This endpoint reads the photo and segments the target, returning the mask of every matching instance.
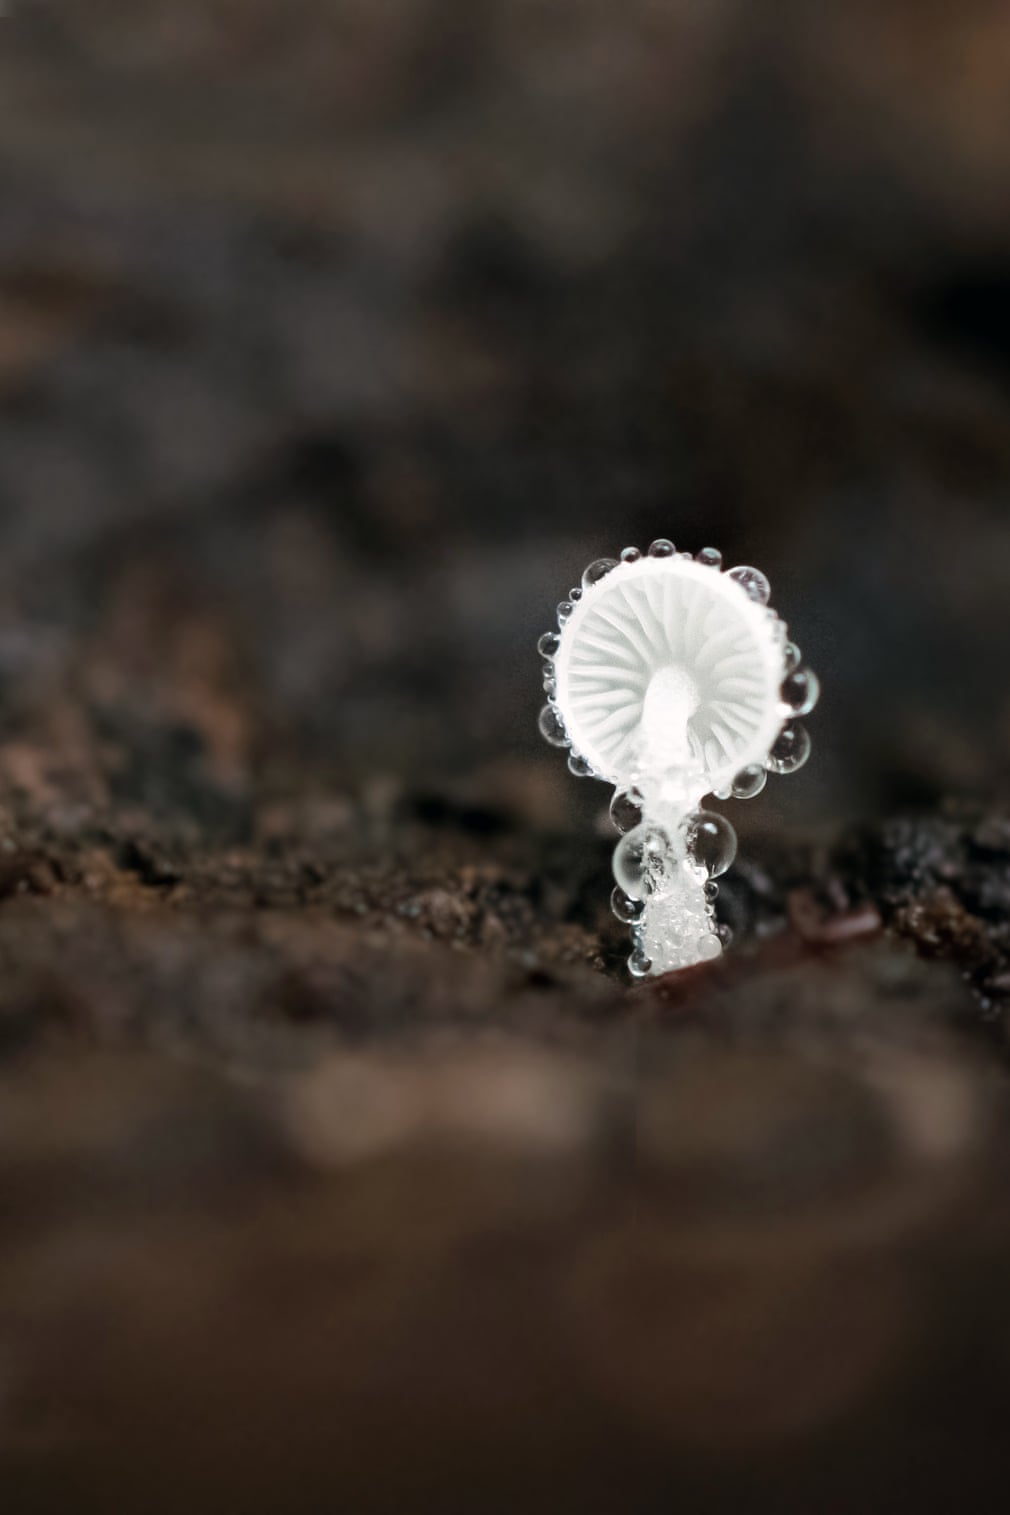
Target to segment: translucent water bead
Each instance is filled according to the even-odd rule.
[[[644,948],[638,946],[632,953],[628,960],[628,969],[633,978],[642,978],[648,976],[653,968],[653,962]]]
[[[744,799],[754,798],[763,791],[767,783],[768,773],[763,764],[753,764],[741,770],[730,784],[714,792],[717,799],[726,800],[731,798]]]
[[[706,932],[699,937],[695,945],[697,960],[701,962],[711,961],[720,956],[723,949],[723,944],[717,932]]]
[[[618,564],[617,559],[607,558],[602,558],[593,562],[584,572],[582,583],[584,591],[590,589],[608,575]]]
[[[613,862],[614,877],[618,885],[631,899],[642,900],[663,896],[670,890],[679,860],[672,838],[664,827],[654,823],[644,822],[622,838],[615,851]]]
[[[770,598],[770,583],[765,574],[756,568],[749,566],[739,566],[730,570],[729,577],[739,583],[751,599],[766,606]]]
[[[732,797],[740,799],[747,799],[754,798],[765,789],[767,781],[767,771],[761,765],[751,765],[740,772],[733,781],[730,792]]]
[[[819,699],[820,689],[819,681],[814,673],[808,669],[796,669],[788,674],[781,687],[781,698],[792,714],[798,716],[809,714],[815,707]]]
[[[686,819],[683,829],[688,855],[705,873],[709,878],[717,878],[727,871],[735,859],[737,850],[737,838],[734,828],[724,817],[713,811],[699,810]]]
[[[811,740],[804,726],[799,721],[785,725],[770,751],[766,766],[772,772],[783,775],[793,773],[803,766],[809,757],[811,749]]]
[[[616,792],[610,804],[610,817],[617,830],[623,834],[628,833],[642,822],[644,801],[640,792],[633,788],[628,790]]]
[[[542,710],[539,719],[539,730],[544,739],[554,746],[563,747],[569,745],[565,723],[556,705],[548,703]]]
[[[615,886],[611,895],[611,909],[616,918],[623,923],[631,925],[640,921],[645,909],[644,901],[633,899],[622,890],[619,886]]]
[[[718,549],[707,547],[700,550],[696,557],[696,561],[706,566],[721,570],[723,559],[723,555]]]

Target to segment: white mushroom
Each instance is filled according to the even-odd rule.
[[[540,729],[550,742],[570,747],[572,772],[599,777],[615,786],[614,822],[627,832],[615,853],[615,914],[637,926],[632,973],[660,972],[719,955],[723,946],[712,910],[713,879],[735,856],[735,834],[723,817],[698,809],[704,795],[751,797],[763,789],[767,772],[794,772],[809,755],[809,737],[789,717],[813,709],[819,691],[815,676],[803,668],[780,620],[767,606],[768,582],[758,570],[744,566],[723,574],[719,552],[707,548],[694,560],[664,540],[653,544],[647,557],[630,548],[617,560],[601,559],[587,570],[581,587],[559,606],[559,631],[541,639],[540,650],[549,661]]]

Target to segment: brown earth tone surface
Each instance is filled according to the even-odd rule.
[[[1010,686],[1010,25],[1004,4],[592,0],[10,0],[0,19],[0,1507],[6,1512],[664,1511],[859,1514],[1004,1509],[1009,1342]],[[742,851],[718,901],[737,943],[721,964],[629,988],[624,934],[610,915],[608,797],[537,742],[538,636],[588,560],[661,534],[759,565],[825,688],[809,767],[732,812]]]

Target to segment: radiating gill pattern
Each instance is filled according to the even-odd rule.
[[[754,608],[742,599],[738,606],[713,575],[712,583],[675,572],[623,580],[618,576],[600,586],[577,625],[566,629],[570,637],[563,702],[572,726],[580,732],[584,751],[609,773],[623,772],[632,764],[649,683],[663,669],[674,668],[686,675],[696,694],[696,705],[689,717],[687,736],[692,757],[707,774],[723,773],[749,752],[767,719],[770,691],[768,641],[772,633],[755,621]]]

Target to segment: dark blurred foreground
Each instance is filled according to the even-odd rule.
[[[851,1512],[1003,1508],[1010,1141],[1003,1054],[1010,994],[1010,608],[1010,11],[995,3],[508,0],[111,0],[91,6],[24,0],[0,20],[0,1490],[10,1511],[636,1510]],[[605,797],[537,743],[537,635],[590,558],[662,534],[760,565],[825,689],[810,767],[733,814],[744,845],[719,905],[739,944],[722,965],[633,991],[624,986],[622,933],[609,917]]]

